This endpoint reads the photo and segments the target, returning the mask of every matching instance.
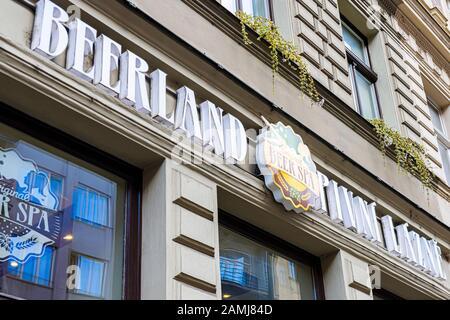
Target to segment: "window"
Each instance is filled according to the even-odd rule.
[[[447,135],[447,128],[445,128],[440,109],[433,101],[429,99],[428,102],[429,110],[434,129],[437,136],[438,144],[438,150],[441,158],[445,176],[448,185],[450,183],[450,143],[449,139]]]
[[[430,100],[428,100],[429,109],[431,117],[432,122],[435,130],[442,136],[445,136],[443,123],[441,117],[439,109],[440,108]]]
[[[80,278],[79,279],[79,285],[74,288],[73,292],[76,293],[99,298],[103,297],[104,278],[105,276],[106,263],[102,261],[82,255],[74,254],[72,258],[73,264],[79,268],[78,270]]]
[[[304,253],[279,239],[244,223],[223,213],[221,217],[221,224],[219,228],[220,252],[220,271],[222,286],[223,299],[238,300],[313,300],[321,298],[320,269],[320,263],[308,254]],[[278,248],[278,244],[285,248]]]
[[[126,181],[105,169],[94,166],[58,149],[44,143],[4,124],[0,124],[0,210],[0,252],[0,294],[28,299],[120,299],[125,295],[122,291],[124,287],[124,258]]]
[[[33,283],[44,286],[51,287],[52,272],[54,253],[54,247],[46,247],[42,256],[38,258],[32,257],[24,264],[20,264],[15,261],[9,261],[7,268],[7,273],[18,278],[19,279]]]
[[[90,189],[84,186],[80,186],[75,188],[73,195],[73,213],[74,219],[77,219],[81,221],[95,225],[104,226],[109,226],[109,214],[108,207],[109,197],[98,192]]]
[[[221,4],[230,11],[234,14],[236,11],[241,10],[253,16],[259,16],[269,18],[271,17],[270,3],[269,0],[221,0]]]
[[[369,119],[379,118],[381,117],[379,109],[375,84],[377,80],[377,75],[371,68],[367,42],[367,39],[354,29],[350,24],[343,21],[342,25],[343,29],[343,36],[346,49],[349,66],[349,73],[355,105],[358,111],[364,118]]]

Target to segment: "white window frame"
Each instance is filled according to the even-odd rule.
[[[269,15],[264,18],[267,18],[272,19],[273,15],[272,8],[273,10],[271,1],[274,1],[272,0],[263,0],[265,3],[266,11],[268,14]],[[244,8],[243,1],[250,1],[252,0],[233,0],[236,11],[240,10],[246,12],[250,14],[250,13],[244,10]],[[223,0],[218,1],[228,10],[234,14],[236,13],[234,12],[233,12],[231,8],[228,8],[225,4],[224,6]],[[253,4],[252,2],[252,6],[253,8]]]

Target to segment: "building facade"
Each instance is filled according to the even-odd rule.
[[[442,0],[199,0],[5,0],[0,3],[0,299],[344,299],[450,299],[450,216],[449,3]],[[316,84],[321,101],[316,102],[302,92],[297,73],[282,59],[273,78],[270,43],[258,39],[258,34],[247,27],[247,43],[237,11],[273,20],[283,37],[296,46]],[[390,127],[425,147],[427,165],[433,173],[432,182],[425,188],[419,178],[400,169],[392,145],[382,153],[371,119],[382,119]]]

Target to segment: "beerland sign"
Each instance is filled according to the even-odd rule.
[[[4,150],[0,148],[0,261],[15,261],[19,263],[24,263],[31,257],[39,257],[44,254],[46,246],[53,245],[59,239],[61,220],[61,215],[57,212],[59,200],[50,189],[50,181],[48,175],[39,169],[33,161],[25,159],[13,149]]]
[[[51,59],[65,53],[67,70],[116,97],[126,104],[183,134],[232,163],[244,160],[247,152],[247,137],[242,123],[231,114],[223,114],[223,110],[209,101],[201,102],[199,115],[194,92],[185,85],[177,90],[177,104],[174,112],[168,115],[166,105],[166,74],[159,69],[149,73],[149,66],[145,60],[128,50],[122,51],[121,45],[105,35],[97,35],[97,30],[77,18],[70,21],[67,12],[49,0],[41,0],[37,3],[31,47],[32,50]],[[281,124],[268,126],[258,140],[258,162],[262,169],[269,169],[269,176],[265,175],[266,185],[274,192],[275,196],[288,210],[309,211],[326,214],[335,222],[388,250],[392,254],[398,256],[420,269],[439,279],[445,279],[445,274],[442,269],[440,249],[435,240],[428,240],[413,231],[409,231],[406,223],[394,226],[391,216],[387,215],[381,218],[382,232],[378,223],[376,213],[376,202],[369,203],[316,170],[306,147],[299,136]],[[147,80],[150,80],[150,93],[147,88]],[[118,72],[118,80],[112,76]]]
[[[172,114],[168,114],[166,104],[166,82],[167,74],[158,69],[150,73],[148,64],[145,60],[128,50],[122,51],[122,46],[104,34],[98,35],[96,30],[78,18],[70,21],[67,12],[49,0],[40,0],[37,4],[31,46],[32,50],[50,59],[66,54],[66,69],[74,74],[104,90],[111,95],[117,97],[126,104],[181,133],[201,144],[207,149],[222,157],[228,162],[232,163],[245,160],[247,150],[247,139],[244,127],[238,119],[230,114],[223,114],[223,109],[216,107],[211,101],[206,101],[200,104],[200,116],[198,110],[194,92],[185,85],[177,90],[177,102],[175,110]],[[112,74],[120,74],[116,80]],[[147,88],[150,81],[150,93]]]

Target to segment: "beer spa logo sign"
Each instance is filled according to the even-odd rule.
[[[0,262],[8,261],[15,261],[19,263],[24,263],[31,257],[39,257],[43,255],[46,247],[55,243],[59,236],[61,218],[57,211],[59,200],[50,188],[50,180],[47,173],[41,171],[33,161],[25,159],[14,149],[4,150],[0,148]]]
[[[264,177],[266,186],[272,191],[276,201],[283,204],[286,210],[293,210],[298,213],[306,211],[320,206],[320,186],[315,165],[311,157],[309,149],[303,142],[302,138],[297,134],[293,130],[290,126],[286,126],[280,122],[273,124],[266,122],[266,127],[262,128],[262,133],[258,136],[257,141],[256,160],[259,168]]]

